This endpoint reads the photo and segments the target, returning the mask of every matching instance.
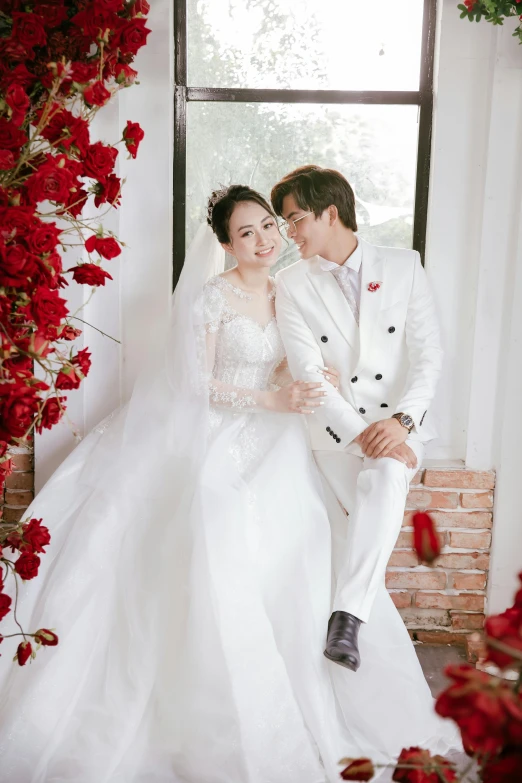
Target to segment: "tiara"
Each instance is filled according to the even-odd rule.
[[[216,204],[220,201],[227,195],[229,188],[227,187],[221,187],[219,190],[213,191],[208,201],[207,210],[207,220],[208,224],[212,226],[212,221],[213,211]]]

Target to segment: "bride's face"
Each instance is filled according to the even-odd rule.
[[[239,267],[243,266],[254,267],[272,267],[276,262],[280,252],[282,239],[275,219],[268,211],[256,202],[239,202],[232,214],[229,223],[229,231],[230,243],[224,246],[225,250],[233,255],[236,259]]]

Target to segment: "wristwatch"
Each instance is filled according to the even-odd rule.
[[[412,417],[408,414],[401,412],[396,413],[391,417],[398,420],[400,424],[408,430],[410,434],[414,426],[414,421]]]

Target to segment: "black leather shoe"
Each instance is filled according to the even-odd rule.
[[[344,611],[335,611],[331,616],[328,625],[328,631],[326,647],[324,654],[328,659],[337,663],[355,672],[360,667],[360,656],[357,641],[358,633],[361,622],[358,618]]]

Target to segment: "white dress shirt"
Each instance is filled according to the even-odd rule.
[[[345,262],[341,265],[319,257],[320,268],[326,272],[331,272],[336,279],[351,309],[357,324],[359,323],[359,313],[361,290],[362,262],[362,248],[359,242],[357,247]]]

